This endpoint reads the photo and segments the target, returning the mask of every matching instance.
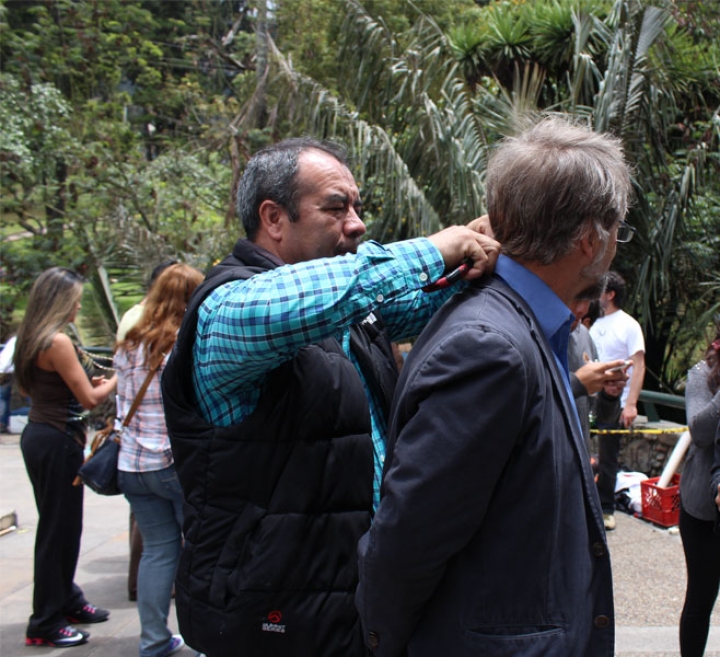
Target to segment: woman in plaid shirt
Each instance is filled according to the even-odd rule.
[[[183,493],[175,471],[161,398],[160,380],[166,359],[174,343],[191,294],[204,278],[201,272],[187,265],[177,264],[169,267],[159,277],[149,293],[141,319],[117,345],[114,366],[118,375],[117,402],[119,419],[127,414],[151,368],[158,367],[135,414],[123,432],[118,465],[120,487],[130,504],[143,539],[143,552],[139,567],[137,600],[141,624],[140,657],[164,657],[180,650],[185,645],[182,637],[171,633],[167,624],[173,581],[182,543]]]

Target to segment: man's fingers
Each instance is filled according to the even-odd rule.
[[[494,232],[490,223],[489,216],[486,214],[475,219],[468,224],[467,225],[468,228],[476,232],[481,233],[494,239]]]
[[[472,267],[465,276],[471,279],[479,276],[495,266],[500,249],[500,244],[490,237],[462,226],[452,226],[429,237],[430,241],[439,249],[448,271],[458,267],[464,260],[472,260]]]
[[[627,363],[623,360],[615,360],[603,364],[604,366],[604,371],[605,381],[609,382],[612,381],[627,381],[629,377],[627,373]]]
[[[473,251],[469,256],[473,260],[473,265],[465,277],[469,279],[477,278],[488,271],[492,271],[496,264],[500,251],[500,244],[492,238],[486,235],[481,234],[477,234],[478,240]]]

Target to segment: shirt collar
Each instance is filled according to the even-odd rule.
[[[517,262],[506,256],[500,255],[495,269],[496,273],[500,277],[527,302],[536,318],[541,330],[549,342],[555,354],[561,360],[567,371],[567,352],[570,329],[574,317],[571,311],[546,283],[533,273]]]
[[[233,250],[233,255],[244,263],[256,266],[261,265],[267,266],[271,264],[277,267],[285,264],[279,257],[252,241],[246,238],[239,238],[235,244]],[[248,262],[248,254],[255,256],[253,261]]]

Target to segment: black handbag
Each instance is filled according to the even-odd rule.
[[[90,453],[78,472],[76,480],[86,485],[98,494],[111,496],[120,494],[121,492],[118,486],[118,460],[120,445],[120,433],[110,428],[97,432],[93,440]]]
[[[78,471],[73,484],[77,486],[84,484],[100,495],[111,496],[121,494],[118,484],[118,460],[120,448],[121,434],[124,428],[129,424],[145,394],[152,378],[159,367],[159,362],[158,365],[150,369],[146,378],[136,396],[131,407],[120,428],[115,430],[110,421],[106,428],[96,433],[92,443],[90,453]]]

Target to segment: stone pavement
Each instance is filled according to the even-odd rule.
[[[616,656],[621,657],[679,657],[677,625],[684,598],[685,570],[680,536],[675,532],[656,527],[642,520],[620,513],[617,517],[617,529],[609,534],[609,544],[613,560],[617,624]],[[128,531],[128,505],[123,497],[102,497],[86,489],[83,539],[76,580],[92,603],[112,610],[109,622],[84,627],[92,634],[89,643],[69,650],[67,654],[73,657],[131,657],[138,654],[139,622],[135,603],[127,601]],[[31,610],[33,548],[37,515],[31,490],[20,452],[18,435],[1,435],[0,440],[0,516],[10,518],[13,511],[17,514],[17,528],[0,535],[0,657],[30,657],[55,653],[57,649],[24,646],[24,630]],[[706,657],[720,657],[720,605],[716,605]],[[196,651],[186,648],[176,654],[180,657],[192,657]],[[171,628],[177,632],[173,606],[171,607]],[[238,657],[264,657],[260,655],[245,656],[238,646]]]

